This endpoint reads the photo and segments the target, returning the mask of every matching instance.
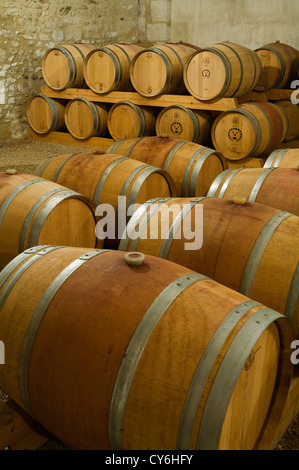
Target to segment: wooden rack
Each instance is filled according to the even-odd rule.
[[[274,89],[267,92],[251,92],[238,99],[234,98],[224,98],[207,102],[200,101],[190,95],[164,95],[154,98],[146,98],[135,92],[113,92],[103,95],[95,93],[88,88],[77,89],[72,87],[62,91],[56,91],[46,86],[41,87],[40,93],[50,98],[56,99],[71,100],[77,97],[82,97],[92,102],[109,103],[113,104],[125,100],[140,106],[161,107],[163,108],[175,104],[181,105],[191,109],[204,110],[218,112],[223,112],[232,109],[236,109],[243,103],[253,101],[275,101],[281,99],[289,99],[294,90],[280,89]],[[114,142],[113,138],[93,137],[85,141],[78,140],[74,138],[67,132],[52,132],[46,135],[41,135],[36,133],[29,127],[28,134],[28,139],[32,141],[39,141],[79,147],[90,149],[100,149],[107,150]]]

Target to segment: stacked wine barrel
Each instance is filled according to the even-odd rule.
[[[40,162],[32,176],[9,170],[0,176],[0,337],[6,346],[6,365],[0,365],[0,388],[49,432],[71,448],[89,450],[242,450],[271,449],[276,445],[277,432],[288,415],[288,397],[294,378],[293,345],[299,338],[299,151],[278,148],[284,140],[293,138],[297,131],[290,127],[286,104],[254,100],[222,113],[209,113],[209,103],[228,98],[240,98],[260,88],[288,86],[298,71],[297,52],[279,43],[254,50],[226,41],[204,49],[185,43],[157,44],[146,48],[136,44],[115,44],[102,47],[74,44],[51,49],[43,58],[44,78],[58,97],[66,88],[89,89],[98,96],[118,92],[120,99],[112,106],[80,96],[68,101],[39,94],[28,102],[27,114],[41,135],[67,126],[78,141],[109,134],[113,141],[106,153],[102,150],[54,156]],[[175,103],[175,95],[189,95],[208,105],[201,113]],[[159,112],[150,102],[169,94],[174,102]],[[244,158],[265,160],[265,168],[244,168]],[[150,104],[141,107],[124,96],[135,91]],[[267,75],[264,66],[270,62],[282,68],[278,74]],[[56,58],[60,66],[59,76],[54,74]],[[230,169],[229,160],[240,166]]]
[[[148,136],[168,136],[190,141],[212,148],[223,154],[231,168],[238,166],[262,167],[267,157],[283,143],[299,139],[299,107],[288,99],[265,100],[263,93],[273,89],[290,88],[293,81],[299,78],[299,51],[292,46],[277,42],[253,50],[243,45],[227,42],[213,44],[206,48],[184,43],[161,43],[146,47],[139,44],[116,43],[98,47],[88,44],[74,44],[58,46],[47,51],[42,60],[42,70],[45,81],[49,88],[58,93],[52,98],[41,93],[30,98],[27,104],[27,119],[32,129],[39,135],[45,135],[53,131],[67,132],[80,143],[95,137],[108,138],[118,141],[128,138],[136,138]],[[211,104],[226,98],[241,100],[241,105],[223,112],[211,110]],[[204,105],[205,109],[191,109],[185,101],[176,102],[176,95],[194,98]],[[59,92],[63,92],[67,88],[77,88],[78,94],[71,99],[59,99]],[[114,104],[99,99],[111,93],[117,93]],[[166,95],[172,97],[168,105],[157,105],[156,101]],[[89,90],[93,93],[88,99],[80,94],[80,89]],[[134,91],[142,98],[142,105],[134,100]],[[255,92],[249,102],[244,98]]]

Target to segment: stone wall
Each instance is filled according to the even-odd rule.
[[[212,43],[227,40],[238,42],[253,48],[278,39],[299,48],[299,37],[296,23],[299,13],[299,0],[293,0],[224,0],[51,0],[0,0],[0,142],[9,139],[23,138],[27,133],[28,125],[25,114],[26,104],[29,98],[40,91],[41,86],[45,85],[41,71],[41,63],[43,55],[49,48],[66,43],[84,41],[98,46],[120,41],[152,43],[172,40],[188,42],[203,47]]]
[[[0,142],[9,139],[17,139],[26,136],[28,125],[25,113],[26,104],[30,96],[37,94],[45,83],[42,77],[41,68],[42,55],[50,48],[64,43],[79,42],[89,42],[96,45],[102,45],[120,41],[134,42],[138,40],[138,0],[77,0],[0,0],[0,18],[1,22],[0,35]]]

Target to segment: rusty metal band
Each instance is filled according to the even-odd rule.
[[[179,278],[170,284],[159,294],[146,312],[136,328],[125,352],[115,383],[110,406],[109,423],[109,436],[110,448],[114,450],[123,450],[124,421],[125,413],[128,398],[131,386],[139,361],[152,333],[160,320],[169,307],[177,297],[180,294],[192,284],[207,278],[205,276],[195,273],[190,273]]]

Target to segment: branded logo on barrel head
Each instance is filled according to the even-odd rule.
[[[210,76],[210,71],[208,69],[204,69],[202,72],[202,76],[205,78],[209,78]]]
[[[170,128],[171,132],[176,135],[178,135],[182,134],[183,130],[183,127],[181,123],[176,121],[175,121],[171,124]]]
[[[240,141],[242,138],[242,132],[239,128],[235,127],[233,128],[231,128],[228,132],[228,136],[231,141],[236,142]]]

